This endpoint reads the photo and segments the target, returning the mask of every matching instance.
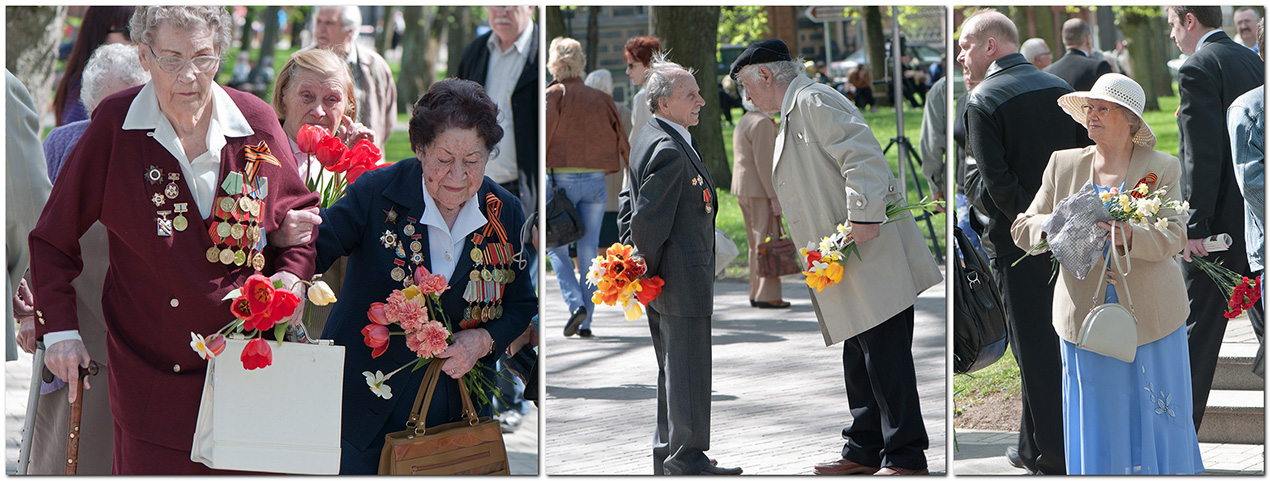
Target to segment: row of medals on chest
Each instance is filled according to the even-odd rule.
[[[258,178],[258,184],[244,189],[242,173],[232,171],[221,185],[228,195],[216,198],[214,202],[214,215],[216,219],[208,230],[213,244],[206,252],[206,258],[209,262],[240,266],[250,263],[255,270],[263,270],[265,262],[262,252],[265,234],[258,223],[265,202],[252,196],[264,197],[267,183],[264,177]],[[188,210],[188,203],[173,203],[173,210],[162,210],[168,200],[173,200],[179,196],[180,173],[173,172],[167,174],[168,183],[161,193],[152,194],[151,201],[157,208],[158,235],[164,237],[172,236],[173,231],[182,232],[188,228],[188,221],[184,215]],[[153,185],[158,185],[164,177],[161,169],[151,166],[146,173],[146,179]],[[175,212],[178,216],[170,220],[165,217]]]
[[[516,276],[510,265],[513,253],[510,243],[491,243],[482,248],[484,237],[481,233],[474,233],[473,238],[474,247],[469,254],[475,265],[469,274],[469,280],[463,297],[470,305],[465,311],[463,324],[465,328],[471,323],[477,323],[500,318],[503,312],[501,301],[505,286],[513,282]],[[423,262],[421,234],[418,230],[415,219],[407,217],[407,222],[401,229],[401,237],[391,230],[385,230],[380,239],[382,245],[396,254],[395,266],[390,272],[391,278],[407,287],[413,284],[413,276],[408,276],[405,267],[407,258],[417,269]],[[396,210],[390,209],[387,213],[386,223],[395,223],[397,218]],[[402,238],[410,238],[409,246],[411,253],[407,255]]]

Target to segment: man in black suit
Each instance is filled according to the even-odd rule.
[[[718,205],[712,180],[687,127],[698,124],[700,109],[706,104],[691,72],[657,54],[647,72],[645,86],[653,116],[632,142],[628,185],[619,195],[619,236],[623,244],[632,246],[647,262],[647,277],[660,276],[665,282],[663,292],[647,306],[650,331],[658,363],[657,418],[653,450],[654,474],[741,474],[741,468],[719,468],[704,454],[709,448],[711,380],[711,324],[715,251],[714,228]]]
[[[1023,398],[1019,445],[1006,451],[1008,458],[1014,466],[1045,474],[1065,474],[1062,418],[1061,365],[1058,337],[1050,322],[1053,291],[1050,260],[1040,256],[1024,256],[1024,252],[1014,245],[1010,232],[1011,222],[1029,206],[1040,187],[1045,166],[1054,151],[1090,144],[1084,128],[1070,120],[1057,103],[1058,97],[1072,91],[1060,78],[1039,71],[1018,52],[1018,32],[1009,18],[994,9],[984,9],[963,22],[958,60],[969,83],[982,81],[968,94],[966,111],[967,155],[976,159],[982,182],[982,189],[967,188],[972,204],[980,206],[990,219],[985,232],[980,232],[984,247],[990,257],[997,282],[1005,298],[1012,351],[1021,370]]]
[[[537,190],[539,113],[543,110],[539,80],[538,28],[533,22],[533,6],[486,6],[491,31],[477,37],[465,47],[456,77],[481,83],[490,97],[498,106],[500,112],[508,115],[500,115],[500,124],[506,134],[498,147],[498,153],[489,160],[487,175],[522,200],[522,204],[529,214],[536,205],[535,194]]]
[[[1043,71],[1059,77],[1066,81],[1075,91],[1087,91],[1091,89],[1097,79],[1105,73],[1111,73],[1111,67],[1107,62],[1091,58],[1089,54],[1091,50],[1091,30],[1086,22],[1078,18],[1073,18],[1066,21],[1063,26],[1062,35],[1063,42],[1066,52],[1060,59],[1045,67]]]
[[[1243,200],[1233,173],[1232,154],[1224,115],[1234,99],[1264,82],[1263,63],[1254,52],[1232,41],[1220,28],[1222,19],[1221,7],[1197,7],[1169,6],[1166,12],[1171,35],[1182,52],[1190,55],[1178,72],[1180,107],[1177,114],[1180,141],[1179,156],[1184,168],[1183,191],[1193,210],[1188,225],[1188,241],[1182,255],[1188,261],[1195,255],[1223,264],[1235,272],[1248,274],[1244,235]],[[1228,320],[1223,315],[1228,301],[1221,289],[1193,263],[1188,262],[1183,265],[1191,311],[1187,321],[1193,395],[1194,423],[1198,432],[1206,406],[1222,341]],[[1203,239],[1219,233],[1229,234],[1233,242],[1228,251],[1211,254],[1203,247]],[[1260,337],[1262,312],[1259,307],[1246,311]]]

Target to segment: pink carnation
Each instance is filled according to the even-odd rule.
[[[400,317],[399,324],[408,332],[419,329],[422,323],[429,321],[428,312],[425,306],[420,301],[424,298],[420,297],[415,300],[405,302],[399,312]]]
[[[444,351],[448,346],[448,340],[450,333],[439,321],[427,321],[421,323],[418,330],[408,330],[406,336],[408,348],[415,352],[419,357],[432,358]]]
[[[400,290],[394,290],[388,297],[383,309],[385,316],[389,322],[400,324],[404,316],[404,311],[409,310],[408,304],[412,304]]]
[[[435,294],[439,295],[450,288],[443,275],[433,274],[424,266],[419,266],[414,273],[413,279],[417,287],[425,294]]]

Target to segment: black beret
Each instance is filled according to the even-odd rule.
[[[788,47],[784,42],[778,39],[770,39],[757,42],[752,44],[736,58],[731,67],[730,76],[735,80],[738,73],[744,67],[753,64],[760,64],[779,61],[788,61],[792,60]]]

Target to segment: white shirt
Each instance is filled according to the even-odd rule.
[[[220,152],[227,143],[226,137],[246,137],[254,133],[241,112],[233,101],[219,85],[212,83],[212,110],[206,139],[207,151],[191,160],[187,158],[177,134],[165,115],[161,112],[152,83],[146,83],[131,104],[122,126],[123,130],[155,130],[147,135],[168,150],[177,160],[187,187],[190,191],[202,218],[208,218],[212,210],[220,167]],[[45,333],[44,339],[47,347],[65,340],[83,340],[77,329]]]
[[[633,143],[635,138],[638,133],[647,123],[652,115],[647,102],[647,90],[642,88],[633,96],[633,101],[631,109],[632,125],[629,141]]]
[[[480,211],[479,192],[466,202],[460,210],[452,228],[447,225],[427,187],[426,182],[421,180],[425,206],[425,210],[419,222],[427,227],[429,239],[429,253],[431,257],[431,272],[445,277],[448,282],[453,275],[459,256],[468,254],[462,251],[468,236],[482,228],[488,222]]]
[[[484,88],[498,108],[498,124],[504,131],[504,135],[498,144],[496,155],[491,157],[486,168],[486,175],[499,184],[516,181],[519,177],[511,100],[511,96],[522,73],[529,54],[528,50],[534,29],[528,25],[515,42],[506,51],[500,47],[498,35],[491,34],[487,43],[490,54]]]
[[[1220,31],[1220,29],[1213,29],[1204,35],[1200,38],[1196,45],[1195,52],[1197,52],[1205,45],[1205,41],[1211,36]],[[1194,55],[1194,53],[1191,54]]]
[[[684,140],[692,148],[692,137],[687,128],[679,124],[654,113],[652,117],[663,121],[674,129]],[[700,153],[693,148],[698,157],[700,158]]]
[[[153,138],[177,159],[187,186],[192,194],[201,217],[206,219],[211,215],[220,167],[220,153],[227,142],[226,137],[246,137],[255,133],[230,97],[219,85],[211,84],[212,97],[211,104],[212,112],[206,136],[207,151],[191,159],[187,158],[183,147],[172,125],[160,109],[152,83],[147,83],[133,100],[122,126],[123,130],[153,130],[148,136]]]

